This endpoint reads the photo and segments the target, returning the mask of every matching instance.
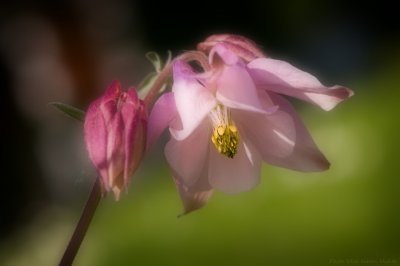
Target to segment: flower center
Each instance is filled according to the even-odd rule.
[[[230,158],[232,158],[236,155],[239,141],[239,135],[238,131],[236,127],[231,119],[229,110],[224,106],[218,104],[215,109],[211,111],[210,116],[213,126],[213,133],[211,139],[214,145],[218,152]]]

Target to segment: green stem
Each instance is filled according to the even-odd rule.
[[[100,181],[97,177],[90,194],[74,232],[59,264],[61,266],[67,266],[72,265],[74,259],[84,238],[88,228],[96,210],[102,195],[101,190]]]

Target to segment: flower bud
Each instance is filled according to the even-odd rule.
[[[243,59],[244,61],[249,62],[257,58],[263,57],[267,57],[258,47],[254,42],[245,37],[239,35],[227,34],[216,34],[212,35],[202,42],[197,45],[197,49],[204,52],[208,54],[213,47],[218,44],[223,46]]]
[[[103,192],[113,191],[116,199],[118,200],[122,189],[127,187],[130,177],[136,170],[143,156],[145,150],[147,123],[147,114],[143,101],[138,98],[136,90],[132,87],[125,92],[121,92],[121,86],[119,82],[114,81],[105,92],[105,94],[93,102],[89,107],[85,117],[84,126],[85,143],[89,154],[89,157],[99,173]]]

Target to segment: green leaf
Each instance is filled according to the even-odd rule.
[[[77,120],[83,122],[85,114],[85,112],[77,108],[70,105],[59,102],[51,102],[49,104],[68,116],[69,117]]]
[[[153,65],[156,71],[159,72],[161,71],[163,67],[163,63],[162,60],[159,55],[155,52],[148,52],[147,54],[146,52],[146,57]]]

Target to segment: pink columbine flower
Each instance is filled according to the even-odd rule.
[[[146,138],[147,120],[146,110],[143,102],[138,97],[135,89],[131,88],[124,92],[121,91],[121,86],[119,82],[113,82],[106,91],[105,94],[96,100],[89,106],[84,123],[85,143],[91,160],[100,175],[103,192],[113,190],[116,200],[118,200],[122,189],[127,187],[130,177],[137,168],[144,154]]]
[[[150,145],[167,126],[171,134],[171,138],[165,148],[165,155],[174,175],[174,179],[183,201],[186,213],[201,207],[211,195],[213,188],[228,193],[236,193],[252,189],[259,183],[261,165],[263,161],[277,166],[304,172],[322,171],[329,168],[329,162],[317,147],[300,118],[291,105],[282,95],[292,96],[307,101],[320,107],[325,110],[330,110],[337,104],[352,95],[352,91],[341,86],[325,87],[313,76],[298,69],[286,62],[269,58],[254,56],[252,60],[243,59],[241,52],[237,53],[232,45],[216,41],[209,51],[210,70],[203,73],[197,73],[185,62],[176,59],[173,68],[174,81],[172,91],[161,96],[154,106],[149,119],[149,141]]]

